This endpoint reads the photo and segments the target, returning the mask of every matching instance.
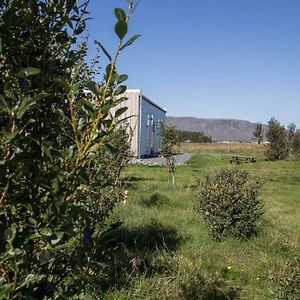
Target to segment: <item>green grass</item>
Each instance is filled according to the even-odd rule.
[[[99,295],[104,299],[275,299],[270,291],[273,287],[269,277],[287,260],[300,253],[299,223],[300,215],[299,205],[300,193],[300,181],[299,162],[293,161],[267,162],[262,159],[253,164],[230,165],[228,156],[214,156],[206,154],[195,154],[186,166],[176,167],[176,188],[168,187],[167,170],[163,167],[151,167],[135,165],[129,166],[126,172],[128,195],[128,201],[118,206],[110,219],[120,218],[124,222],[122,227],[111,233],[110,238],[115,241],[117,246],[113,253],[114,265],[110,268],[111,276],[105,289],[94,290],[94,295]],[[224,166],[248,170],[251,174],[261,176],[266,180],[261,196],[264,206],[264,215],[258,223],[259,234],[246,242],[231,238],[219,242],[211,239],[203,221],[192,209],[197,199],[196,185],[198,180],[217,171]]]

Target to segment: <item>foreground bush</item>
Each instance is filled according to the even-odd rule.
[[[255,223],[262,214],[262,204],[258,197],[262,183],[261,179],[255,178],[251,178],[247,172],[240,170],[223,169],[212,178],[208,178],[199,184],[198,191],[199,200],[195,207],[196,211],[202,216],[208,225],[210,234],[216,239],[220,239],[230,235],[242,238],[247,238],[255,232]]]
[[[124,135],[116,130],[117,120],[125,108],[117,110],[112,116],[110,110],[125,99],[119,96],[127,89],[123,84],[128,76],[117,74],[115,65],[120,51],[131,44],[138,36],[125,41],[128,20],[132,11],[132,1],[128,1],[128,13],[120,8],[115,9],[116,21],[115,32],[118,38],[118,45],[114,56],[110,56],[104,48],[100,46],[109,61],[101,85],[91,81],[93,72],[85,63],[86,49],[83,43],[78,49],[75,45],[85,28],[88,1],[62,0],[30,0],[26,1],[5,0],[0,3],[0,238],[0,299],[65,299],[81,293],[92,275],[98,273],[103,267],[103,254],[100,247],[101,237],[110,227],[104,227],[106,219],[118,201],[123,200],[122,172],[126,158],[119,156],[117,139]]]

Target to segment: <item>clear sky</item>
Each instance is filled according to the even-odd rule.
[[[285,125],[293,121],[300,128],[300,0],[141,0],[129,24],[129,36],[136,34],[142,35],[133,45],[123,52],[118,64],[118,71],[129,75],[127,87],[142,89],[145,95],[166,109],[169,116],[191,116],[205,118],[233,118],[265,123],[273,116]],[[93,18],[88,24],[90,46],[94,47],[92,42],[97,38],[111,52],[115,49],[116,41],[114,30],[115,17],[113,11],[114,7],[126,7],[126,0],[90,0],[89,10]],[[89,54],[93,55],[94,49]]]

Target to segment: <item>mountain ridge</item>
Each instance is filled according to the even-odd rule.
[[[213,140],[220,141],[236,141],[249,142],[254,140],[253,133],[257,124],[249,121],[240,119],[220,118],[208,118],[186,117],[182,117],[166,116],[166,124],[171,126],[175,126],[178,130],[187,131],[202,131],[206,135],[212,137]],[[263,123],[263,129],[265,133],[267,129],[267,125]]]

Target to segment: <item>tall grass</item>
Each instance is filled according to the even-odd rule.
[[[168,188],[167,170],[163,167],[154,166],[150,167],[134,165],[128,167],[126,174],[128,193],[128,201],[117,208],[111,218],[121,218],[125,224],[117,231],[112,233],[111,238],[115,241],[117,249],[114,258],[115,264],[114,275],[115,281],[112,280],[105,290],[93,291],[102,299],[249,299],[275,299],[272,290],[276,287],[270,279],[285,262],[300,253],[299,224],[300,212],[298,208],[300,196],[300,178],[298,162],[293,161],[267,162],[263,158],[252,164],[231,165],[227,155],[194,154],[185,166],[177,167],[176,172],[177,184],[175,188]],[[220,242],[214,241],[209,237],[202,219],[192,210],[197,198],[195,187],[198,180],[224,167],[244,169],[255,175],[259,175],[266,180],[261,197],[264,204],[264,215],[258,223],[258,236],[242,242],[233,237]],[[255,153],[247,150],[248,155]]]

